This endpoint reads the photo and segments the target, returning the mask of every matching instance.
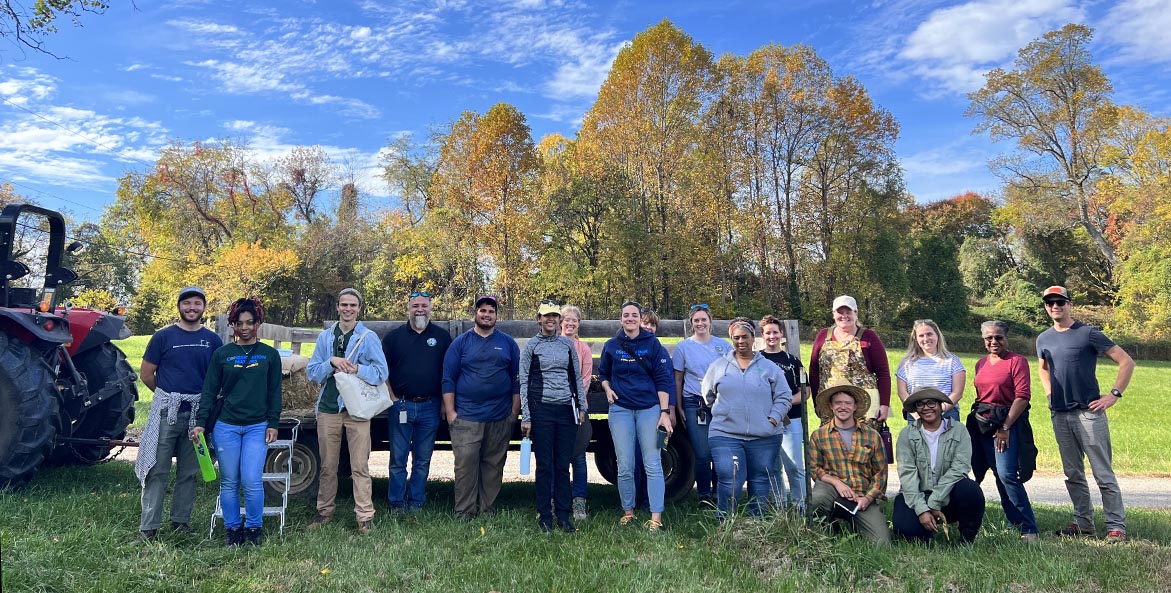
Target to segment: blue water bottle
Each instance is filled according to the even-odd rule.
[[[521,440],[520,456],[520,475],[528,475],[530,471],[531,445],[532,445],[531,441],[527,436]]]

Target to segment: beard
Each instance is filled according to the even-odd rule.
[[[201,319],[203,315],[202,311],[198,312],[194,311],[186,311],[180,310],[180,319],[185,322],[192,323],[197,322]]]
[[[411,324],[413,328],[417,331],[422,331],[426,328],[429,321],[427,315],[414,315],[411,319]]]
[[[490,322],[483,322],[477,316],[475,323],[477,327],[483,330],[488,330],[493,328],[495,324],[495,319]]]

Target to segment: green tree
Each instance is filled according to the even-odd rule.
[[[16,47],[23,47],[59,58],[45,47],[46,36],[57,32],[58,19],[68,18],[74,26],[81,26],[81,20],[84,14],[103,14],[109,6],[108,0],[35,0],[30,7],[19,0],[1,0],[0,5],[0,37],[11,42]]]
[[[959,268],[958,247],[953,239],[928,232],[916,237],[908,259],[907,275],[910,280],[910,301],[900,326],[909,327],[912,320],[922,318],[931,318],[943,329],[969,330],[967,292]]]

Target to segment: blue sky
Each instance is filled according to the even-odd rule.
[[[968,191],[994,192],[999,183],[987,168],[988,159],[1011,147],[969,134],[976,122],[964,117],[966,93],[979,87],[988,68],[1010,65],[1018,49],[1043,33],[1076,21],[1095,28],[1094,56],[1115,85],[1117,102],[1135,104],[1158,115],[1171,115],[1171,45],[1164,40],[1171,27],[1171,0],[1126,0],[1114,3],[1059,0],[986,0],[943,2],[926,0],[701,2],[579,2],[550,0],[314,1],[137,0],[137,9],[117,0],[105,16],[85,18],[83,28],[62,27],[49,41],[51,50],[70,59],[58,60],[0,43],[0,179],[48,206],[68,209],[80,218],[95,219],[112,200],[117,178],[128,170],[145,170],[168,140],[242,139],[263,159],[279,157],[295,145],[322,145],[335,161],[353,168],[369,205],[394,203],[377,175],[379,152],[392,137],[426,133],[427,127],[453,120],[464,110],[485,111],[497,101],[511,102],[527,115],[535,139],[554,131],[573,136],[622,44],[666,17],[717,55],[729,52],[743,55],[768,42],[811,45],[841,75],[852,74],[865,85],[877,103],[894,114],[902,128],[897,148],[909,190],[922,203]]]

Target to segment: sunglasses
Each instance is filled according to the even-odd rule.
[[[428,292],[424,291],[417,291],[409,294],[409,298],[423,297],[427,298],[431,298],[431,296]]]
[[[543,305],[560,306],[560,304],[553,300],[549,299],[547,299],[540,301],[540,304]]]
[[[695,304],[690,307],[690,311],[693,312],[699,310],[710,310],[709,304]]]
[[[1044,301],[1044,307],[1063,307],[1070,302],[1065,299],[1053,299]]]
[[[1004,341],[1006,336],[1000,335],[993,335],[991,336],[987,336],[983,337],[983,341],[987,342],[996,341]]]

